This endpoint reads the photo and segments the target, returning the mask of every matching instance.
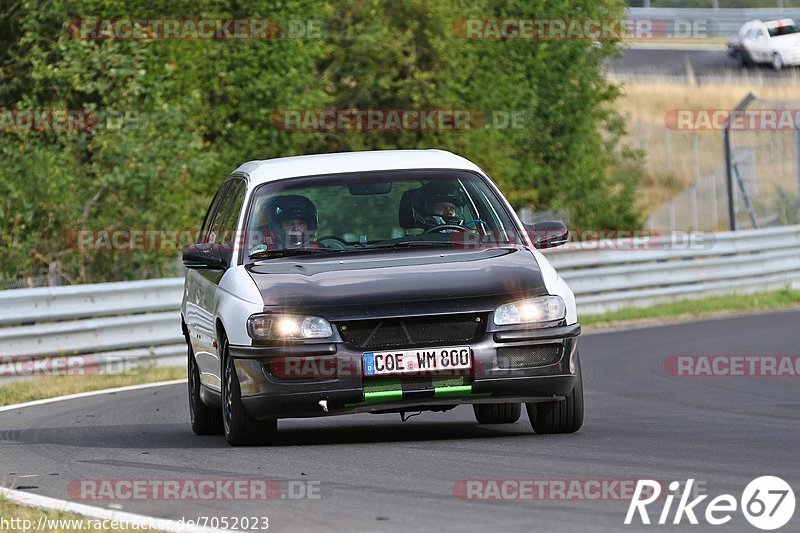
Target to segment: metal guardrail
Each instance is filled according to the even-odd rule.
[[[579,314],[595,314],[627,307],[646,307],[659,303],[719,294],[750,293],[787,287],[800,288],[800,225],[764,229],[717,233],[698,233],[693,244],[687,242],[690,234],[676,234],[670,237],[633,240],[603,240],[569,244],[563,247],[545,251],[548,258],[575,293]]]
[[[758,19],[765,20],[779,18],[792,18],[800,21],[800,9],[796,8],[724,8],[720,9],[706,8],[628,8],[628,19],[650,19],[661,21],[664,25],[664,30],[678,36],[687,31],[687,22],[696,21],[707,21],[707,26],[697,26],[698,30],[707,31],[707,37],[727,36],[737,32],[744,23],[750,20]]]
[[[45,287],[0,291],[0,326],[32,322],[44,322],[70,319],[93,318],[125,314],[143,313],[178,309],[175,303],[180,301],[183,285],[183,278],[170,278],[153,280],[53,287]]]
[[[78,372],[87,374],[105,371],[114,372],[132,370],[147,364],[166,366],[182,364],[187,351],[181,334],[179,305],[183,289],[183,278],[22,289],[0,291],[0,380],[15,379],[28,376]]]
[[[700,297],[715,294],[755,292],[786,287],[800,287],[800,226],[699,235],[689,247],[685,234],[662,238],[593,241],[576,243],[545,251],[549,259],[575,292],[580,314],[592,314],[632,306],[642,307],[661,302]],[[180,364],[185,357],[185,347],[181,333],[179,307],[183,284],[182,277],[156,280],[0,291],[0,377],[12,375],[9,364],[47,359],[50,366],[69,367],[69,360],[82,356],[81,365],[101,366],[105,364],[152,359],[161,364]]]

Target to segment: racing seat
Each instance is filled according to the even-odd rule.
[[[414,218],[413,203],[420,189],[416,188],[404,192],[399,203],[399,223],[401,228],[408,229],[419,228]]]

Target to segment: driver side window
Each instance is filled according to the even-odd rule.
[[[246,186],[240,178],[232,179],[228,188],[225,192],[218,211],[210,225],[208,233],[207,242],[227,245],[232,247],[244,198]]]

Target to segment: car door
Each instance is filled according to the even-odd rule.
[[[220,364],[219,351],[221,347],[217,344],[214,309],[216,291],[225,270],[193,269],[187,273],[187,326],[194,351],[202,383],[216,390],[220,390]],[[234,177],[227,180],[220,188],[210,208],[200,233],[199,243],[219,244],[228,258],[232,258],[233,241],[246,190],[246,184],[242,178]]]
[[[771,60],[771,55],[769,39],[766,31],[762,28],[757,28],[755,31],[755,35],[753,41],[753,46],[758,62],[767,62]]]
[[[761,31],[758,26],[752,26],[746,33],[743,39],[742,44],[744,49],[747,53],[751,61],[758,63],[759,62],[763,62],[763,42],[758,39]]]

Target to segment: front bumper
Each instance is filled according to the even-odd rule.
[[[252,417],[262,419],[323,416],[329,414],[344,414],[455,405],[465,403],[537,402],[562,398],[571,392],[577,379],[571,366],[577,350],[577,338],[581,331],[579,324],[547,328],[487,332],[476,342],[468,343],[472,351],[473,367],[467,374],[445,373],[421,377],[402,376],[382,377],[362,377],[362,351],[349,349],[344,343],[334,342],[283,346],[229,346],[230,355],[233,359],[241,387],[243,405]]]

